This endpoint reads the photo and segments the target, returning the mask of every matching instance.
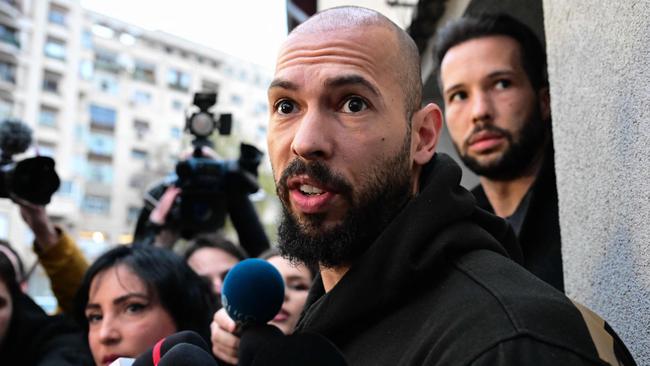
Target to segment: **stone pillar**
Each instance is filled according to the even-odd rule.
[[[609,1],[603,0],[544,0],[544,14],[551,92],[557,179],[566,289],[569,296],[593,309],[608,321],[627,345],[639,365],[650,365],[650,0]]]

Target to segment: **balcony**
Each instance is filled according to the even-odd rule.
[[[21,13],[17,1],[13,0],[0,0],[0,14],[6,15],[11,19],[17,19],[20,17]]]

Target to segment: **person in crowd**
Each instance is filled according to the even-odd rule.
[[[160,339],[182,330],[192,330],[198,333],[208,342],[210,341],[210,322],[216,308],[216,302],[208,282],[196,274],[179,256],[168,250],[154,247],[139,247],[117,246],[101,256],[91,265],[83,279],[76,302],[75,315],[87,334],[87,342],[96,365],[107,365],[119,357],[136,357],[150,348]]]
[[[71,314],[75,294],[88,267],[87,261],[73,239],[60,227],[54,225],[48,217],[44,206],[32,204],[32,203],[15,200],[19,205],[22,218],[32,231],[34,235],[33,249],[37,256],[50,281],[53,292],[57,300],[60,312]]]
[[[460,186],[461,169],[449,156],[434,153],[442,123],[442,112],[436,104],[421,105],[420,59],[414,42],[404,31],[376,11],[354,7],[339,7],[320,12],[294,29],[280,49],[273,79],[268,92],[270,111],[268,149],[283,213],[279,229],[279,246],[282,254],[291,260],[319,266],[320,272],[311,288],[306,307],[294,334],[316,333],[325,337],[341,350],[350,365],[578,365],[633,364],[620,350],[625,348],[604,329],[602,319],[573,302],[508,258],[504,245],[516,240],[507,222],[476,207],[473,195]],[[213,351],[222,360],[237,361],[237,342],[231,338],[234,326],[216,315],[212,328]]]
[[[24,293],[21,284],[24,274],[22,263],[19,257],[7,243],[0,243],[0,361],[3,365],[74,366],[90,364],[90,355],[85,352],[81,330],[63,315],[49,316],[28,296]]]
[[[274,266],[282,276],[285,286],[285,293],[283,305],[280,311],[270,323],[279,328],[285,335],[292,334],[297,324],[306,302],[308,293],[314,278],[314,271],[302,263],[292,263],[288,260],[282,257],[277,248],[273,248],[261,254],[260,258],[264,259]]]
[[[247,257],[244,251],[222,235],[217,233],[209,235],[202,235],[194,239],[186,250],[184,256],[186,261],[193,270],[198,274],[209,279],[212,284],[214,292],[220,300],[223,281],[229,270],[242,260]]]
[[[528,27],[508,15],[484,15],[473,17],[463,17],[442,28],[437,35],[435,53],[440,87],[444,102],[447,126],[456,150],[466,166],[479,176],[480,182],[472,191],[480,207],[506,219],[512,226],[519,240],[523,257],[523,266],[534,274],[560,291],[564,290],[556,182],[554,168],[549,89],[546,66],[546,57],[542,44]]]

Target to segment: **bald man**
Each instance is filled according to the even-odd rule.
[[[513,262],[504,247],[513,247],[513,233],[503,220],[477,208],[472,194],[459,186],[461,170],[448,156],[434,153],[442,122],[441,110],[434,103],[420,107],[421,89],[418,52],[412,40],[399,28],[377,12],[361,8],[345,7],[320,12],[293,31],[279,53],[274,79],[268,91],[270,117],[268,138],[269,152],[278,193],[284,212],[279,230],[280,250],[290,259],[321,267],[296,333],[313,332],[323,335],[340,349],[350,365],[603,365],[602,356],[616,360],[612,347],[597,351],[581,312],[567,298]],[[226,362],[237,363],[238,338],[232,334],[236,326],[222,310],[212,324],[213,353]],[[608,336],[600,327],[594,334]]]

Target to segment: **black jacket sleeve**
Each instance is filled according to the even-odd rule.
[[[471,366],[513,366],[517,365],[536,366],[604,366],[609,364],[601,360],[576,353],[572,350],[555,346],[530,337],[518,337],[500,343],[480,355],[480,356],[470,363]]]

